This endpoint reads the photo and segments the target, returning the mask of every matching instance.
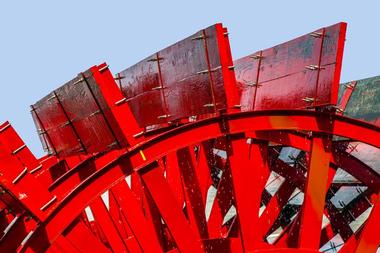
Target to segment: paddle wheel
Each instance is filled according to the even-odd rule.
[[[47,155],[38,159],[33,155],[8,122],[0,126],[0,219],[0,252],[190,252],[258,252],[340,252],[375,253],[380,245],[380,236],[376,231],[380,225],[380,127],[380,77],[339,84],[346,28],[346,23],[337,23],[268,49],[259,51],[237,60],[232,61],[227,29],[220,24],[213,25],[152,55],[115,75],[111,74],[107,64],[93,66],[31,106],[31,112],[40,138]]]

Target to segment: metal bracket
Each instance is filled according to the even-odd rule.
[[[20,246],[23,246],[27,243],[34,233],[35,230],[31,230],[25,237],[20,244]]]
[[[119,105],[124,103],[125,101],[126,103],[127,98],[123,97],[125,98],[120,99],[119,101],[115,102],[115,105]]]
[[[319,70],[324,69],[324,68],[318,65],[309,65],[305,66],[306,69],[313,70]]]
[[[105,66],[97,70],[100,72],[101,73],[109,68],[109,65],[105,65]]]
[[[151,91],[158,90],[166,88],[162,86],[158,86],[151,89],[153,90]]]
[[[21,216],[16,216],[8,225],[3,231],[3,237],[9,232],[16,223],[17,221],[20,217]]]
[[[261,55],[257,54],[258,55],[253,55],[248,57],[251,58],[255,60],[261,59],[265,58]]]
[[[84,81],[84,79],[82,76],[81,78],[74,82],[73,85],[75,85],[80,83]]]
[[[195,40],[202,40],[207,39],[207,36],[206,36],[202,34],[202,35],[197,36],[191,39],[194,41]]]
[[[243,80],[247,85],[247,86],[252,87],[260,87],[263,86],[253,81],[249,81]]]
[[[120,80],[126,78],[123,76],[118,75],[114,77],[114,80]]]
[[[59,126],[61,128],[63,128],[71,124],[71,123],[72,122],[68,121]]]
[[[317,32],[313,32],[309,34],[311,36],[315,38],[319,38],[323,36],[323,33]]]
[[[30,174],[32,174],[41,169],[43,166],[41,163],[40,165],[30,171]]]
[[[27,174],[28,169],[25,167],[23,171],[11,182],[14,184],[16,184],[24,175],[25,177],[26,172]]]
[[[337,106],[333,106],[333,107],[337,112],[342,113],[345,111],[341,108]]]
[[[94,112],[89,115],[88,117],[94,116],[95,115],[101,113],[101,112],[102,111],[98,110]]]
[[[163,57],[157,57],[159,58],[155,57],[157,58],[152,58],[146,61],[149,62],[155,62],[160,61],[164,59]]]
[[[311,97],[306,97],[301,100],[307,102],[308,102],[308,103],[316,101],[316,99]]]
[[[17,154],[19,152],[27,146],[25,144],[21,146],[12,152],[13,155]]]
[[[345,84],[345,87],[349,89],[354,89],[355,88],[355,84],[351,83],[347,84]]]
[[[161,115],[157,117],[159,119],[168,118],[172,115],[166,114],[162,115]]]
[[[209,70],[209,69],[204,70],[200,71],[199,71],[195,74],[205,74],[210,72],[214,72],[221,68],[221,66],[217,66],[219,67],[216,67],[212,69]]]
[[[142,131],[138,133],[133,135],[134,138],[138,138],[142,136],[144,133],[144,131]]]
[[[43,211],[45,210],[58,199],[57,198],[55,195],[54,197],[41,207],[40,210]]]
[[[0,133],[1,133],[11,126],[9,123],[8,124],[4,126],[4,127],[0,129]]]
[[[39,135],[44,134],[47,132],[43,129],[39,128],[40,129],[37,129],[38,134],[41,134]]]
[[[51,97],[46,100],[49,101],[50,101],[58,97],[57,96],[55,93],[51,96]]]

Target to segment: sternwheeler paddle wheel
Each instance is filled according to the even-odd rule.
[[[111,74],[107,63],[93,66],[31,106],[31,112],[40,138],[47,155],[38,159],[33,155],[8,122],[0,125],[0,234],[0,252],[108,252],[255,253],[287,253],[338,252],[375,253],[380,245],[380,197],[380,76],[339,85],[346,29],[346,23],[339,23],[315,31],[290,41],[234,61],[231,56],[227,29],[219,23],[209,27],[152,55],[115,75]]]

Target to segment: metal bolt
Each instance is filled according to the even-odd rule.
[[[43,167],[41,163],[39,166],[38,166],[34,169],[29,172],[32,174],[39,170]]]
[[[54,197],[41,207],[40,210],[43,211],[46,209],[53,203],[57,200],[57,198],[55,195]]]
[[[322,37],[323,34],[319,32],[311,32],[313,33],[308,34],[313,37],[318,38]]]
[[[164,87],[162,86],[158,86],[151,89],[153,90],[151,91],[156,90],[164,89]]]
[[[196,37],[192,38],[192,40],[200,40],[207,39],[207,36],[206,36],[202,34],[203,35],[200,35]]]
[[[119,105],[123,103],[128,99],[124,97],[125,98],[120,99],[119,101],[115,102],[115,105]]]
[[[117,75],[119,76],[115,76],[114,79],[115,80],[120,80],[126,78],[123,76]]]
[[[256,60],[265,58],[261,55],[259,54],[256,55],[250,56],[249,57]]]
[[[88,117],[90,117],[100,113],[102,111],[98,110],[94,112],[89,115]]]
[[[209,72],[208,68],[207,70],[198,71],[197,74],[205,74]]]
[[[12,152],[13,155],[17,154],[17,153],[26,147],[25,143],[24,145],[21,146]]]
[[[166,114],[165,115],[161,115],[157,117],[158,119],[167,118],[171,116],[172,115]]]
[[[25,167],[23,171],[11,182],[14,184],[16,184],[27,172],[28,171],[26,167]]]
[[[160,57],[156,58],[158,57],[154,58],[152,58],[146,61],[150,62],[154,62],[163,60],[165,58]]]
[[[8,124],[4,126],[4,127],[0,129],[0,133],[4,131],[11,126],[9,123]]]
[[[79,79],[72,84],[74,85],[78,84],[84,81],[84,78],[83,77]]]
[[[350,84],[346,84],[345,87],[349,89],[354,89],[355,86],[351,83]]]
[[[308,102],[308,103],[316,101],[315,100],[315,99],[310,97],[306,97],[301,100],[303,101]]]
[[[109,67],[110,66],[106,65],[104,66],[98,70],[100,73],[101,73],[109,68]]]
[[[307,69],[312,70],[317,70],[324,69],[324,68],[318,65],[309,65],[304,67]]]
[[[133,135],[134,138],[137,138],[143,135],[144,133],[144,131],[142,131],[138,133]]]
[[[243,81],[248,85],[246,86],[255,87],[260,87],[263,86],[253,81]]]
[[[49,101],[55,98],[57,98],[57,95],[54,93],[51,97],[46,100]]]

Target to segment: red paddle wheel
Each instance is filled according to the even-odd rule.
[[[85,71],[32,106],[32,114],[42,143],[48,155],[36,159],[7,121],[0,127],[0,225],[1,229],[0,252],[204,252],[348,252],[375,253],[380,245],[380,236],[375,232],[380,225],[379,191],[380,187],[380,127],[379,77],[339,85],[346,27],[346,23],[338,23],[268,49],[260,51],[232,62],[227,29],[220,24],[209,27],[150,56],[133,66],[113,76],[105,63]]]

